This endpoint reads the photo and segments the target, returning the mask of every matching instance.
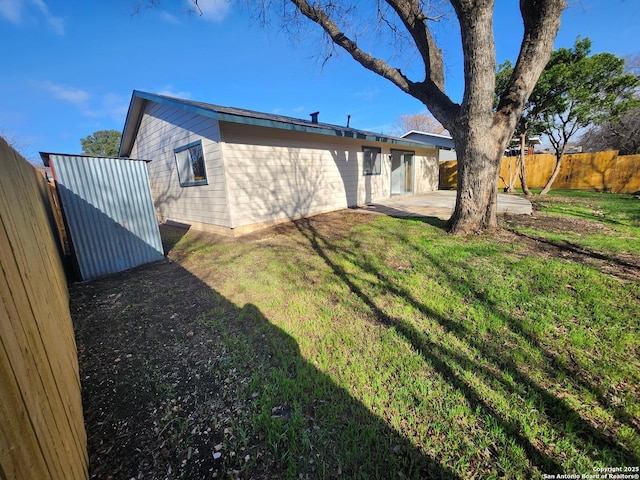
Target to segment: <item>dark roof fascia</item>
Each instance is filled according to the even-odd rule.
[[[324,123],[316,124],[304,120],[241,109],[196,102],[134,90],[123,132],[120,150],[120,156],[130,156],[135,134],[141,121],[145,102],[150,101],[178,108],[224,122],[279,129],[293,131],[326,135],[336,137],[351,138],[375,142],[380,142],[403,146],[422,148],[436,148],[435,145],[364,131]]]
[[[137,159],[130,159],[126,157],[111,157],[91,155],[79,154],[71,154],[48,152],[39,152],[41,158],[43,162],[46,167],[50,167],[51,156],[75,157],[79,157],[88,159],[103,158],[107,158],[116,160],[131,161],[138,161],[151,162],[151,160]]]
[[[330,136],[357,139],[376,142],[382,142],[386,143],[425,148],[430,148],[428,144],[388,136],[329,124],[305,125],[298,123],[292,123],[276,119],[257,118],[248,116],[218,112],[218,121],[279,129],[307,133],[321,134]]]

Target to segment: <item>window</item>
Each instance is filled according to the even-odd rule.
[[[363,175],[381,175],[381,149],[376,147],[362,147],[363,155]]]
[[[204,185],[208,184],[206,173],[203,151],[201,142],[198,141],[174,150],[180,184],[183,187],[187,186]]]

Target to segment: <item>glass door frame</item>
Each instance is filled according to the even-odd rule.
[[[414,192],[414,178],[415,170],[414,166],[415,152],[406,150],[392,149],[390,156],[391,163],[390,174],[390,179],[391,185],[390,189],[391,195],[400,195],[409,194]],[[394,159],[399,160],[399,164],[394,170]]]

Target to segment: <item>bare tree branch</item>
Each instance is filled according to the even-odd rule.
[[[550,56],[555,38],[560,25],[560,16],[566,5],[566,0],[520,0],[520,9],[524,24],[524,33],[519,55],[510,80],[508,88],[500,100],[497,111],[497,116],[503,120],[522,110]]]
[[[141,12],[143,8],[152,8],[157,7],[161,5],[161,0],[138,0],[133,10],[133,15],[137,15]],[[194,6],[194,10],[188,9],[187,12],[190,13],[196,13],[200,16],[203,16],[203,13],[201,9],[199,4],[199,0],[190,0]]]
[[[347,36],[342,30],[322,8],[311,4],[305,0],[290,0],[303,15],[322,27],[332,41],[350,54],[356,61],[369,70],[389,80],[405,92],[424,103],[443,124],[450,124],[453,120],[457,107],[446,95],[440,85],[444,85],[444,79],[441,55],[424,23],[426,17],[422,14],[415,1],[387,1],[396,12],[400,12],[405,17],[400,17],[404,24],[413,25],[411,34],[425,62],[425,80],[421,82],[414,82],[408,79],[399,69],[392,67],[386,62],[363,51],[355,40]],[[423,34],[419,32],[420,28],[424,29]]]
[[[430,80],[439,89],[444,91],[444,72],[442,55],[441,51],[437,48],[430,31],[426,24],[427,17],[422,11],[418,2],[409,0],[389,0],[388,3],[394,10],[411,36],[417,48],[421,55],[426,68],[425,75],[425,80]]]
[[[448,133],[439,121],[432,116],[433,115],[422,113],[415,114],[410,114],[400,115],[394,122],[392,128],[393,134],[400,136],[412,130],[439,134]]]

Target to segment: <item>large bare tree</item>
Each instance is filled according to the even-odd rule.
[[[459,235],[497,228],[497,182],[502,155],[511,138],[523,107],[548,60],[560,25],[560,18],[567,0],[519,0],[523,31],[518,59],[503,94],[494,109],[494,92],[496,69],[496,58],[493,27],[494,0],[449,0],[460,29],[464,62],[464,91],[461,103],[454,102],[445,92],[445,74],[442,52],[434,38],[432,26],[441,16],[432,9],[438,2],[431,0],[379,0],[375,2],[361,2],[350,0],[327,0],[315,2],[304,0],[290,0],[283,5],[293,6],[295,11],[320,26],[330,41],[343,49],[362,66],[383,77],[424,104],[433,115],[451,134],[455,143],[458,161],[458,182],[456,207],[449,223],[451,232]],[[424,72],[424,78],[411,79],[388,61],[367,52],[368,48],[359,44],[362,25],[381,25],[390,36],[388,44],[397,44],[397,38],[406,38],[414,47]],[[144,4],[157,4],[160,0],[138,0],[138,8]],[[197,0],[192,0],[196,13],[202,13]],[[285,28],[296,20],[285,18]],[[271,2],[262,0],[259,4],[262,9]],[[375,15],[367,22],[366,15]]]
[[[452,100],[444,91],[445,77],[442,53],[434,38],[428,2],[417,0],[385,0],[391,11],[382,8],[383,2],[379,2],[378,15],[395,15],[394,19],[382,19],[391,26],[401,25],[408,33],[424,66],[424,78],[413,80],[384,60],[371,55],[359,46],[357,36],[348,31],[349,24],[342,25],[339,17],[333,14],[336,2],[312,3],[305,0],[290,0],[303,15],[320,26],[335,44],[341,47],[364,67],[389,80],[406,93],[421,101],[454,138],[458,161],[458,182],[456,207],[449,222],[451,233],[468,234],[497,227],[497,181],[501,159],[525,104],[550,56],[560,23],[560,16],[566,5],[565,0],[520,0],[520,10],[524,29],[517,61],[506,89],[494,110],[494,95],[496,60],[493,26],[494,0],[450,0],[460,27],[464,60],[464,94],[460,105]],[[358,8],[355,3],[343,9],[348,10]]]
[[[635,107],[618,118],[613,118],[601,125],[593,126],[583,133],[580,139],[580,143],[587,152],[596,152],[606,150],[617,150],[619,155],[635,155],[640,153],[640,107]]]
[[[404,114],[399,116],[393,124],[392,129],[392,133],[395,135],[402,135],[413,130],[416,131],[426,132],[439,134],[448,133],[445,129],[432,115],[423,113],[419,113],[415,114]]]

